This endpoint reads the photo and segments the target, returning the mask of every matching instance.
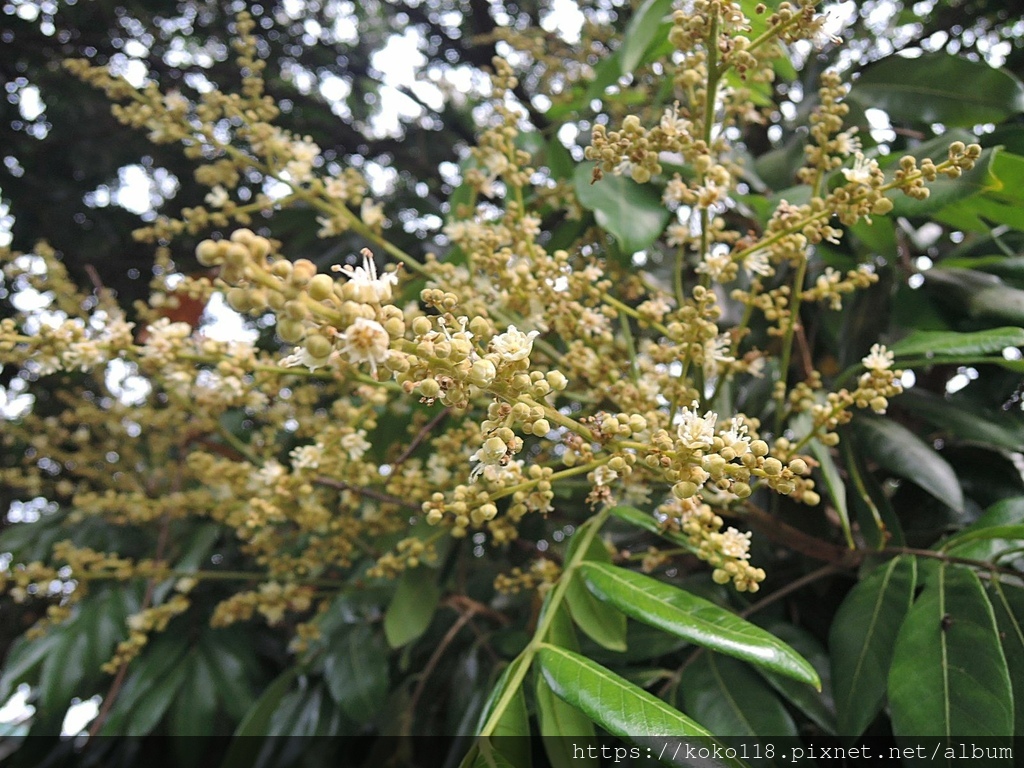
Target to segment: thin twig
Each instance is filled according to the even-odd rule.
[[[126,661],[121,664],[103,700],[99,711],[89,728],[87,744],[100,732],[123,686],[130,663]],[[162,560],[169,538],[170,515],[165,514],[158,537],[154,558],[154,562],[158,563]],[[147,582],[146,590],[138,612],[143,612],[151,606],[156,585],[156,578],[149,578]]]
[[[450,413],[450,408],[446,407],[438,413],[426,424],[421,429],[410,443],[392,465],[392,477],[396,473],[397,469],[403,464],[427,437]]]
[[[421,505],[393,495],[363,487],[353,486],[345,482],[324,476],[319,476],[312,480],[315,484],[343,491],[347,490],[362,496],[421,512]]]
[[[969,566],[986,571],[994,572],[1024,580],[1024,573],[1016,569],[1000,566],[992,562],[954,556],[932,550],[893,546],[881,550],[880,554],[894,556],[904,554],[929,558],[949,563]]]

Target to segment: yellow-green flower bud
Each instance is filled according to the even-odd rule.
[[[284,342],[295,344],[300,343],[305,335],[305,327],[302,322],[286,318],[281,318],[277,324],[277,334]]]
[[[324,274],[317,274],[310,282],[308,290],[310,297],[317,301],[322,301],[333,296],[334,280],[330,275]]]
[[[333,344],[329,339],[318,334],[310,336],[305,340],[304,345],[309,354],[313,357],[319,359],[323,359],[329,356],[333,350]]]

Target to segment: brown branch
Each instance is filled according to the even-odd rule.
[[[892,556],[905,555],[911,555],[929,558],[948,563],[968,566],[1013,577],[1024,581],[1024,573],[1015,569],[997,565],[992,562],[954,556],[932,550],[893,546],[881,550],[879,554]]]
[[[101,707],[90,727],[86,744],[90,742],[98,735],[121,691],[131,662],[127,661],[121,664],[106,694],[103,699]],[[169,538],[170,516],[165,514],[163,518],[154,556],[154,563],[159,564],[163,557]],[[149,578],[147,582],[146,590],[140,606],[140,613],[145,611],[151,606],[156,585],[156,578]]]
[[[362,496],[409,509],[421,511],[421,505],[408,500],[369,488],[353,486],[345,482],[324,476],[319,476],[312,480],[315,484],[343,491],[347,490]]]
[[[743,518],[750,523],[772,541],[811,558],[827,562],[842,568],[854,568],[864,559],[864,551],[850,549],[812,536],[780,520],[754,504],[747,502],[744,506]]]
[[[392,465],[392,477],[396,473],[398,468],[402,465],[421,444],[434,429],[445,420],[450,413],[450,408],[446,407],[438,413],[426,424],[421,429],[398,458]]]

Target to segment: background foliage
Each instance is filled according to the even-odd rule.
[[[873,341],[886,340],[916,384],[891,403],[886,420],[858,414],[835,452],[812,441],[827,513],[782,502],[770,517],[748,516],[768,578],[758,596],[744,596],[716,587],[693,558],[678,558],[657,582],[613,564],[602,546],[589,548],[583,512],[555,514],[523,540],[546,541],[577,569],[566,598],[572,612],[547,614],[549,644],[538,650],[531,686],[507,687],[541,606],[529,596],[498,597],[491,588],[496,573],[528,562],[535,552],[512,545],[491,559],[473,559],[472,545],[451,547],[441,566],[340,592],[321,624],[323,644],[299,661],[287,651],[288,634],[255,622],[221,630],[183,621],[155,640],[117,688],[101,732],[119,735],[282,735],[269,747],[280,764],[311,763],[352,748],[344,740],[300,741],[307,735],[449,734],[443,747],[456,756],[506,691],[517,698],[502,725],[506,733],[607,733],[636,736],[641,720],[655,733],[684,731],[692,720],[718,735],[797,736],[812,744],[898,736],[1024,734],[1024,602],[1020,574],[1024,521],[1020,348],[1024,343],[1024,55],[1015,43],[1022,23],[1001,3],[861,3],[842,32],[845,43],[780,62],[779,82],[755,96],[780,105],[777,126],[749,128],[742,142],[750,158],[743,218],[763,223],[779,199],[800,200],[796,180],[820,72],[835,65],[854,83],[850,101],[865,150],[880,148],[885,158],[941,156],[954,138],[984,145],[983,162],[958,181],[940,181],[925,202],[900,198],[893,213],[851,228],[840,245],[819,247],[820,268],[872,263],[882,280],[835,312],[804,310],[805,367],[847,382]],[[154,209],[173,216],[205,195],[176,149],[152,145],[114,122],[104,95],[80,85],[58,66],[62,58],[81,55],[126,66],[136,58],[167,85],[203,76],[228,91],[239,79],[226,45],[238,3],[85,3],[9,3],[0,18],[0,73],[8,98],[0,104],[1,187],[15,249],[49,239],[81,285],[112,287],[126,304],[148,294],[153,246],[132,241],[138,216],[113,202],[123,167],[138,165],[154,182]],[[417,30],[422,71],[458,68],[474,84],[510,29],[553,28],[547,3],[281,3],[254,7],[270,93],[289,106],[285,124],[324,147],[326,158],[378,172],[395,242],[414,256],[446,249],[440,230],[460,195],[457,169],[441,165],[467,156],[481,93],[473,86],[436,104],[408,86],[387,85],[376,56],[392,36]],[[592,72],[549,99],[534,93],[546,78],[540,63],[524,57],[517,96],[535,128],[523,146],[579,193],[585,221],[545,221],[545,229],[569,243],[594,222],[617,239],[606,258],[647,250],[647,270],[671,282],[660,204],[620,177],[592,186],[552,133],[569,124],[568,143],[579,151],[594,124],[632,109],[629,84],[659,55],[671,3],[649,0],[641,5],[580,4],[586,16],[606,29],[608,45],[581,52],[551,32],[550,49],[589,64]],[[27,683],[34,712],[16,731],[36,735],[12,759],[31,766],[55,750],[69,701],[112,696],[111,678],[101,672],[142,597],[142,587],[99,588],[68,623],[29,643],[21,637],[38,607],[3,605],[1,701]],[[39,558],[61,534],[62,511],[26,517],[13,489],[0,489],[0,502],[10,507],[0,545],[17,562]],[[329,265],[365,245],[354,235],[319,242],[313,210],[290,210],[264,224],[298,256]],[[243,561],[208,523],[175,531],[178,567],[194,569],[219,554],[226,569]],[[615,507],[607,532],[618,551],[643,552],[660,532],[630,507]],[[751,414],[767,408],[771,393],[753,385],[733,397]],[[386,102],[412,113],[387,132],[373,118]],[[173,258],[186,273],[199,270],[188,237],[174,243]],[[144,741],[105,741],[100,747],[128,763]],[[57,393],[33,381],[36,410],[59,412]],[[15,366],[5,366],[1,379],[12,400],[28,388]],[[382,739],[366,748],[367,765],[408,744]],[[112,529],[92,533],[131,552],[139,540]],[[554,742],[535,759],[572,765]],[[194,764],[184,747],[161,755],[168,764]],[[229,758],[245,760],[253,742],[238,742]],[[925,51],[914,60],[893,56],[893,48]],[[17,446],[5,446],[7,467],[21,461]],[[621,697],[584,695],[621,686]],[[36,88],[43,111],[29,109]]]

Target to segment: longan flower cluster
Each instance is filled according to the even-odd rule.
[[[596,171],[655,186],[674,219],[643,254],[651,265],[670,268],[670,279],[636,269],[596,224],[564,238],[549,226],[565,211],[581,211],[568,182],[526,148],[529,115],[514,105],[519,85],[511,64],[496,59],[486,123],[463,174],[471,200],[455,206],[436,241],[459,255],[413,258],[385,237],[386,217],[358,169],[333,167],[313,140],[275,124],[278,110],[265,93],[252,20],[242,15],[235,50],[243,73],[241,93],[164,94],[152,83],[137,91],[100,68],[74,62],[68,67],[121,103],[115,114],[159,143],[178,142],[197,163],[196,180],[210,189],[203,207],[187,208],[181,221],[161,219],[138,234],[150,241],[219,228],[195,250],[207,273],[188,278],[162,252],[149,303],[136,307],[136,328],[102,291],[87,295],[73,285],[56,254],[42,246],[31,255],[3,254],[5,291],[36,290],[49,304],[0,321],[0,363],[20,368],[26,383],[59,372],[74,373],[45,407],[5,424],[2,443],[15,460],[0,469],[0,480],[26,497],[54,500],[69,526],[103,525],[123,536],[109,554],[60,544],[49,559],[0,567],[0,586],[17,599],[48,598],[50,621],[67,619],[95,581],[147,581],[156,597],[130,618],[109,671],[141,652],[152,633],[200,613],[217,627],[260,617],[266,624],[298,623],[297,649],[308,648],[338,591],[436,566],[446,538],[472,541],[473,557],[505,558],[517,538],[534,535],[537,549],[612,503],[637,504],[711,566],[714,582],[756,592],[766,573],[749,562],[751,535],[723,523],[777,496],[816,506],[815,461],[800,452],[811,439],[830,447],[855,407],[883,413],[902,385],[891,353],[876,344],[854,389],[833,391],[817,370],[789,382],[802,304],[816,301],[838,310],[844,297],[878,279],[866,266],[842,273],[820,266],[816,245],[839,242],[845,226],[890,212],[896,190],[920,199],[939,176],[954,178],[977,163],[980,147],[955,142],[942,162],[904,158],[892,170],[864,152],[854,130],[843,127],[845,87],[834,72],[824,74],[800,181],[812,188],[802,204],[782,201],[763,224],[746,217],[733,192],[742,173],[728,128],[766,119],[741,85],[771,82],[782,44],[819,37],[822,23],[811,7],[781,3],[754,35],[738,4],[696,0],[690,12],[673,14],[671,60],[642,63],[636,79],[653,106],[632,115],[612,106],[584,151]],[[288,254],[288,246],[248,223],[289,205],[315,210],[322,236],[359,236],[422,280],[414,291],[394,267],[381,270],[370,249],[329,270]],[[171,314],[187,301],[202,305],[217,291],[235,311],[274,325],[280,343],[217,342]],[[556,558],[509,570],[495,582],[500,592],[545,589],[561,577]],[[763,377],[776,407],[746,415],[736,394]],[[177,530],[199,531],[189,557],[162,543]],[[287,184],[285,196],[270,201],[254,180]],[[810,413],[811,432],[794,437],[795,415]],[[651,569],[670,556],[655,549],[644,560]]]
[[[559,566],[551,560],[545,558],[541,558],[532,562],[527,571],[515,566],[508,574],[499,574],[495,580],[495,588],[500,594],[513,595],[522,591],[539,590],[545,590],[556,582],[561,572]]]
[[[749,562],[750,532],[742,533],[731,526],[723,533],[724,520],[712,511],[710,506],[694,498],[677,499],[665,503],[657,509],[666,531],[679,532],[686,536],[696,556],[713,567],[712,579],[719,584],[732,583],[737,590],[743,592],[757,592],[766,575],[763,569],[752,566]]]

